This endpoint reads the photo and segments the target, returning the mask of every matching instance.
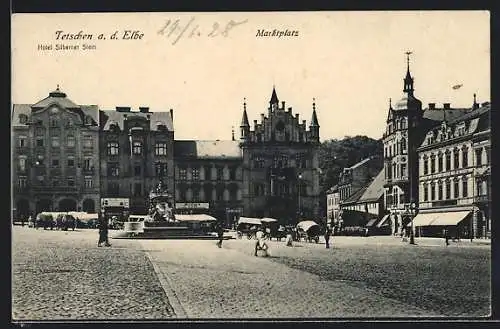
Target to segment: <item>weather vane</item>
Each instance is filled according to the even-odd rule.
[[[408,51],[404,53],[407,55],[407,63],[409,66],[409,56],[414,52],[410,51]]]

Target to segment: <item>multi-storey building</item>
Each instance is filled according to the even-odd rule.
[[[158,184],[160,179],[173,196],[174,190],[174,165],[173,161],[174,145],[173,111],[151,112],[148,107],[140,107],[138,111],[131,111],[131,107],[116,107],[116,110],[109,110],[101,111],[100,158],[101,194],[102,198],[115,197],[122,197],[129,198],[130,213],[141,214],[147,213],[148,195],[152,188]]]
[[[340,214],[340,194],[338,189],[338,185],[335,185],[326,191],[327,205],[327,223],[332,225],[336,225],[338,222]]]
[[[209,214],[225,222],[226,227],[231,227],[239,218],[243,211],[242,194],[243,173],[242,168],[242,156],[238,141],[232,140],[175,140],[174,145],[175,179],[175,187],[176,213],[204,213]]]
[[[386,129],[383,135],[384,149],[385,193],[385,204],[391,214],[390,218],[396,233],[401,231],[404,225],[408,223],[411,217],[407,213],[407,203],[414,203],[418,206],[418,160],[416,156],[416,150],[422,143],[427,131],[444,120],[451,120],[465,113],[469,109],[452,109],[448,103],[444,105],[444,109],[437,109],[434,103],[429,104],[428,109],[422,109],[422,102],[414,96],[414,80],[410,73],[409,60],[404,80],[403,97],[393,106],[390,101]]]
[[[489,103],[484,103],[479,107],[474,97],[473,109],[464,115],[449,121],[445,120],[438,126],[428,131],[422,144],[418,149],[419,169],[419,213],[414,221],[414,226],[421,228],[416,232],[426,235],[440,235],[444,226],[456,226],[461,231],[456,233],[464,237],[480,237],[489,236],[491,229],[491,220],[489,214],[489,203],[491,187],[490,178],[490,107]]]
[[[97,105],[78,105],[73,102],[58,88],[54,91],[49,93],[48,97],[32,105],[26,104],[14,104],[12,115],[12,159],[14,165],[12,169],[13,205],[16,217],[23,217],[43,211],[84,211],[95,212],[99,207],[99,198],[100,178],[98,169],[99,163],[99,111]]]
[[[378,174],[382,166],[380,157],[372,156],[362,160],[350,167],[344,168],[339,177],[338,186],[340,205],[345,200],[364,187]]]
[[[246,108],[246,101],[244,105],[242,121],[240,126],[241,130],[240,144],[243,154],[243,185],[242,194],[245,216],[267,216],[277,218],[284,221],[293,222],[300,218],[314,218],[322,215],[319,204],[320,191],[319,178],[318,148],[320,144],[319,139],[319,125],[313,100],[312,117],[307,131],[306,120],[299,121],[299,114],[293,115],[291,107],[285,109],[285,101],[280,104],[274,87],[267,112],[267,116],[262,112],[260,123],[254,119],[252,131],[249,123]]]
[[[344,226],[363,226],[373,219],[379,220],[382,219],[385,214],[385,210],[383,196],[384,172],[382,169],[376,176],[372,176],[366,184],[357,190],[348,197],[341,201],[340,205],[342,224]]]

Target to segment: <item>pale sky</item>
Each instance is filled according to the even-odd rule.
[[[379,139],[384,131],[389,97],[395,102],[402,97],[403,79],[406,72],[406,51],[412,51],[410,67],[415,81],[415,95],[425,104],[434,102],[442,106],[446,101],[457,107],[471,106],[475,92],[479,102],[490,101],[490,15],[485,11],[372,12],[279,12],[257,13],[112,13],[90,14],[15,14],[12,19],[12,103],[34,103],[46,97],[58,85],[76,104],[97,104],[103,109],[113,109],[117,106],[148,106],[154,111],[174,109],[175,139],[230,139],[233,125],[238,139],[244,97],[246,97],[249,120],[260,119],[260,113],[266,113],[274,83],[278,97],[309,123],[312,111],[312,97],[316,98],[321,140],[352,135],[364,135]],[[173,45],[177,35],[157,34],[169,19],[173,22],[179,18],[179,27],[189,26],[183,36]],[[94,35],[94,41],[56,40],[57,30],[64,30],[62,34],[83,32]],[[258,29],[298,31],[298,37],[256,37]],[[145,35],[137,40],[109,40],[110,35],[117,30],[121,39],[124,30],[138,30]],[[225,37],[220,34],[209,38],[213,23],[218,23],[221,31],[231,21],[244,23],[233,27]],[[80,50],[36,50],[39,44],[80,45]],[[197,24],[201,36],[188,37]],[[83,43],[97,46],[95,50],[81,50]],[[96,40],[100,32],[106,36],[107,40]],[[459,90],[453,90],[452,85],[463,84]]]

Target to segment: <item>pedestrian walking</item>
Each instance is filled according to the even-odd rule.
[[[99,224],[98,222],[99,228],[99,236],[98,247],[102,247],[103,242],[105,246],[111,246],[108,239],[108,222],[104,215],[99,216]]]
[[[327,224],[325,229],[325,233],[324,235],[326,247],[327,249],[330,248],[329,239],[330,241],[330,236],[332,232],[330,225],[331,224]]]
[[[218,236],[218,240],[217,245],[220,249],[222,247],[223,237],[224,230],[222,225],[220,224],[222,223],[218,223],[216,227],[216,229]]]

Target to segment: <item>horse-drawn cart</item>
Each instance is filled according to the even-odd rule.
[[[305,239],[303,240],[305,241],[319,243],[319,237],[321,233],[321,229],[320,225],[313,221],[309,220],[304,220],[306,221],[302,221],[297,224],[297,231],[299,236],[299,240]]]

